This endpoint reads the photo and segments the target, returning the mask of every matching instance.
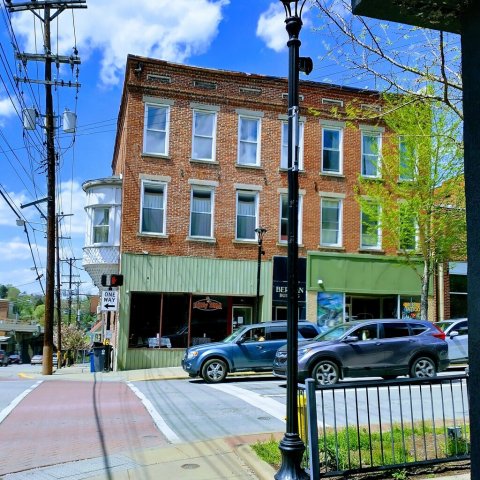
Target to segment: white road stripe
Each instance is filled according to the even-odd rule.
[[[29,388],[16,397],[9,405],[0,412],[0,424],[4,420],[19,403],[30,393],[42,383],[44,382],[42,381],[38,381],[33,385]]]
[[[161,433],[164,434],[167,439],[170,443],[181,443],[180,439],[173,430],[169,427],[165,421],[155,408],[148,398],[137,388],[130,382],[125,382],[128,386],[133,392],[142,402],[145,407],[151,416],[155,424]]]
[[[286,411],[285,405],[272,399],[232,385],[226,384],[215,384],[208,387],[214,388],[222,392],[227,393],[240,399],[264,411],[270,415],[285,423]]]

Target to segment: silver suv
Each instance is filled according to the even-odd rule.
[[[264,371],[271,372],[273,360],[278,349],[287,342],[287,322],[283,321],[275,321],[244,326],[235,331],[221,342],[210,343],[193,346],[185,350],[182,365],[183,369],[193,378],[200,376],[208,383],[218,383],[223,381],[229,373],[241,371]],[[316,325],[310,322],[301,321],[298,325],[298,338],[302,341],[313,338],[319,334],[320,330]]]
[[[323,333],[313,340],[298,345],[298,378],[302,383],[307,378],[313,378],[318,385],[331,385],[337,383],[339,379],[346,377],[381,377],[385,379],[393,379],[400,375],[409,375],[413,377],[434,377],[437,372],[445,370],[449,365],[447,344],[445,340],[445,334],[431,322],[416,320],[381,320],[354,321],[338,325]],[[285,379],[287,367],[287,349],[283,347],[278,350],[273,363],[273,374]]]

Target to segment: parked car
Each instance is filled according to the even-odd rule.
[[[22,362],[20,354],[16,353],[13,353],[8,356],[8,360],[10,364],[21,364]]]
[[[468,320],[465,318],[437,322],[436,324],[446,335],[446,339],[448,346],[448,355],[451,364],[468,363]]]
[[[32,356],[31,361],[31,365],[40,364],[40,366],[43,362],[43,355],[39,354]],[[57,366],[58,361],[56,352],[54,353],[52,357],[52,362],[54,366]]]
[[[31,365],[36,365],[40,364],[41,365],[43,361],[43,355],[39,354],[32,356],[30,361]]]
[[[9,364],[8,357],[7,353],[4,350],[0,350],[0,365],[5,367]]]
[[[208,383],[216,383],[221,382],[226,378],[227,374],[239,371],[271,371],[273,359],[278,348],[287,343],[287,321],[277,321],[246,325],[240,328],[220,342],[202,344],[186,348],[182,362],[183,369],[193,378],[200,376]],[[302,341],[313,338],[319,334],[319,329],[314,323],[301,321],[298,327],[298,338]]]
[[[448,346],[445,340],[445,334],[433,323],[429,321],[380,319],[357,321],[341,324],[321,334],[312,341],[302,342],[298,348],[298,378],[302,383],[307,378],[313,378],[318,385],[331,385],[346,377],[381,377],[385,379],[393,379],[400,375],[407,375],[418,378],[435,376],[437,372],[445,370],[449,366],[448,353]],[[285,379],[287,367],[287,350],[285,345],[278,350],[273,363],[273,374]]]

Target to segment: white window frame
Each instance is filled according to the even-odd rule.
[[[417,251],[419,243],[419,233],[418,224],[415,218],[407,217],[406,212],[402,211],[402,206],[400,203],[399,210],[399,217],[400,215],[399,222],[400,226],[399,229],[399,249],[403,251],[412,252]],[[404,216],[410,221],[412,225],[411,225],[415,232],[414,239],[414,244],[412,248],[406,248],[401,244],[402,226],[404,220],[402,220],[402,216]]]
[[[200,108],[194,108],[192,118],[192,150],[191,154],[193,160],[209,162],[215,162],[216,158],[216,142],[217,120],[217,113],[214,109]],[[202,135],[196,134],[195,127],[195,121],[197,115],[209,115],[213,116],[213,122],[211,135]],[[211,147],[210,157],[205,158],[195,155],[195,149],[196,139],[203,139],[205,138],[211,139],[212,144]]]
[[[191,191],[190,210],[190,215],[189,236],[192,238],[206,238],[213,239],[214,221],[215,192],[213,188],[201,187],[196,185],[192,185]],[[193,224],[192,218],[194,213],[207,213],[205,212],[193,212],[194,197],[194,193],[199,192],[209,193],[210,197],[210,213],[209,211],[210,219],[210,231],[208,235],[197,235],[192,232],[192,228]]]
[[[288,119],[286,120],[282,120],[281,127],[281,151],[280,168],[284,170],[288,170]],[[304,170],[304,127],[305,123],[302,118],[299,122],[299,144],[298,163],[298,167],[300,171]]]
[[[321,214],[320,223],[320,245],[330,247],[342,247],[343,229],[343,199],[338,197],[322,196],[320,210]],[[337,205],[338,224],[338,228],[336,231],[337,242],[331,242],[325,241],[324,229],[323,225],[325,202],[335,202]]]
[[[239,241],[245,241],[249,242],[252,241],[256,241],[256,234],[254,230],[259,227],[259,192],[251,190],[242,190],[238,189],[240,190],[236,190],[236,204],[235,239]],[[243,238],[238,236],[239,212],[239,195],[246,195],[250,196],[254,199],[255,221],[252,237],[248,237]]]
[[[288,192],[282,190],[280,191],[279,202],[279,225],[278,242],[281,244],[288,244]],[[303,234],[303,202],[304,190],[298,195],[298,218],[297,237],[297,241],[300,246],[302,244]],[[282,227],[282,218],[284,219],[287,230],[286,240],[282,239],[281,231]],[[282,197],[287,199],[286,213],[286,217],[282,217]]]
[[[92,244],[97,245],[101,244],[105,245],[111,243],[110,238],[110,220],[111,208],[107,206],[95,206],[92,210]],[[103,212],[108,211],[108,224],[103,224],[95,225],[95,218],[96,217],[95,213],[101,211]],[[107,241],[103,242],[96,241],[96,233],[97,229],[103,229],[106,227],[107,233]]]
[[[237,164],[241,166],[245,166],[256,167],[260,166],[261,152],[261,116],[244,114],[245,113],[239,113],[238,120],[238,134],[237,157]],[[253,121],[257,122],[256,135],[256,140],[254,141],[249,140],[241,138],[241,134],[242,124],[243,121]],[[241,161],[241,146],[243,142],[249,145],[256,145],[256,154],[254,163],[249,162],[247,163]]]
[[[365,212],[361,208],[360,217],[360,243],[361,249],[368,250],[380,250],[382,245],[382,237],[381,220],[380,222],[381,216],[381,209],[380,205],[377,205],[378,213],[376,234],[377,242],[375,245],[366,245],[363,241],[364,235],[371,235],[367,232],[364,233],[364,218]]]
[[[167,201],[167,183],[158,181],[150,180],[142,180],[141,185],[141,194],[140,217],[140,224],[139,226],[140,234],[145,235],[166,236],[166,223]],[[162,231],[158,232],[143,230],[144,205],[144,201],[145,191],[148,187],[162,188],[163,192],[163,206]]]
[[[326,174],[341,175],[343,172],[343,128],[338,126],[332,126],[327,124],[322,126],[322,141],[321,164],[321,172]],[[326,169],[324,163],[324,153],[326,150],[333,151],[338,151],[333,149],[327,149],[325,146],[325,131],[331,131],[338,132],[339,136],[339,146],[338,153],[339,157],[338,162],[338,169],[334,170]]]
[[[170,120],[170,105],[161,103],[145,102],[144,121],[143,149],[143,153],[149,155],[164,156],[168,156],[169,152],[169,142]],[[166,121],[165,130],[158,129],[148,128],[148,114],[150,109],[165,109]],[[165,135],[165,147],[163,152],[152,151],[147,148],[147,134],[149,131],[156,132],[163,132]]]
[[[375,130],[361,130],[361,176],[369,178],[380,178],[381,174],[381,162],[382,140],[382,132]],[[377,154],[365,153],[364,150],[364,141],[365,137],[377,138],[378,152]],[[366,166],[366,156],[371,157],[376,157],[375,174],[371,175],[367,175],[365,172],[367,171]]]

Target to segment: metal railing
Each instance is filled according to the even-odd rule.
[[[470,459],[469,424],[468,375],[455,375],[424,379],[405,379],[382,381],[343,382],[333,386],[315,388],[314,380],[308,379],[304,386],[299,384],[299,431],[307,447],[306,462],[312,479],[341,475],[436,464]]]

